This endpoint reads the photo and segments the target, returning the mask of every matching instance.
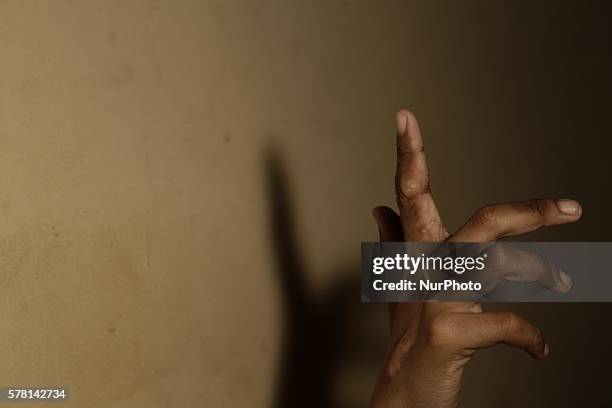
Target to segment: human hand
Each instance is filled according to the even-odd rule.
[[[371,402],[371,407],[448,408],[457,406],[463,371],[466,364],[478,349],[502,343],[526,350],[534,359],[544,359],[550,350],[540,329],[513,313],[483,313],[480,304],[475,302],[413,302],[390,304],[391,334],[391,346],[384,369],[379,378]],[[541,227],[575,222],[581,217],[581,207],[576,201],[564,199],[538,199],[520,202],[482,206],[458,231],[451,235],[447,231],[440,217],[430,190],[426,160],[419,126],[413,114],[406,110],[400,110],[397,115],[397,168],[395,181],[399,215],[387,207],[376,207],[373,212],[379,228],[381,241],[440,242],[490,242],[504,237],[528,233]],[[561,281],[569,288],[571,279],[561,272]]]

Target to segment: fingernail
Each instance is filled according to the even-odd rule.
[[[560,277],[562,282],[567,288],[571,288],[572,284],[572,280],[570,276],[566,273],[562,271],[560,271]]]
[[[550,353],[550,349],[548,345],[549,344],[545,344],[543,353],[543,357],[549,356],[547,355]]]
[[[573,200],[567,199],[559,199],[555,201],[559,210],[563,213],[569,215],[577,215],[581,213],[581,208],[579,203]]]
[[[403,135],[406,133],[408,117],[404,114],[402,112],[398,112],[396,115],[396,121],[397,131],[399,135]]]

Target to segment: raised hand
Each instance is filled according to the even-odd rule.
[[[447,408],[457,406],[464,366],[478,349],[502,343],[526,350],[534,359],[543,359],[551,352],[540,329],[513,313],[483,313],[479,302],[414,302],[390,304],[391,330],[391,344],[385,367],[378,380],[371,402],[372,407],[408,407]],[[509,236],[527,233],[542,227],[576,222],[581,216],[581,207],[576,201],[565,199],[538,199],[520,202],[482,206],[458,231],[451,235],[444,226],[431,193],[422,138],[417,120],[411,112],[401,109],[397,114],[397,168],[395,181],[399,216],[389,207],[376,207],[373,212],[379,228],[381,241],[437,242],[442,241],[469,242],[488,242]],[[571,285],[569,276],[562,274],[560,280],[562,285]]]

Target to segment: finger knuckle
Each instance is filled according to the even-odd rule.
[[[404,143],[398,142],[397,147],[397,153],[400,158],[411,155],[424,153],[425,151],[424,146],[422,146],[412,147]]]
[[[535,199],[537,200],[531,200],[527,202],[527,205],[530,211],[540,217],[544,217],[544,216],[546,212],[546,205],[545,201],[540,199]]]
[[[426,335],[426,341],[429,346],[434,347],[442,347],[446,346],[453,337],[453,323],[448,318],[444,317],[436,317],[431,320],[427,328]]]
[[[497,226],[498,222],[498,218],[494,206],[484,206],[477,211],[471,219],[472,222],[476,227],[489,229]]]
[[[432,234],[433,229],[432,229],[430,225],[421,225],[417,227],[417,230],[418,236],[422,237],[426,237]]]
[[[513,262],[513,258],[504,247],[498,246],[500,245],[496,245],[488,250],[488,259],[487,264],[489,268],[493,271],[501,271],[505,272],[508,268],[507,267],[509,262]]]
[[[413,177],[409,177],[405,175],[398,175],[396,178],[396,193],[399,201],[404,202],[409,200],[420,193],[429,191],[429,186],[427,182],[421,182]]]
[[[500,314],[500,324],[503,331],[507,332],[511,332],[515,330],[520,324],[522,319],[516,314],[512,312],[506,312]]]

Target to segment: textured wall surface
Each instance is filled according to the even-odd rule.
[[[0,7],[0,334],[0,385],[65,385],[73,392],[69,407],[167,407],[356,406],[364,406],[385,352],[386,331],[384,307],[359,305],[358,278],[359,241],[377,239],[370,208],[393,202],[394,112],[400,105],[412,108],[423,121],[433,188],[451,230],[483,203],[544,195],[573,197],[583,201],[585,217],[581,224],[539,234],[541,240],[606,240],[609,163],[602,152],[609,148],[605,102],[608,92],[609,57],[605,53],[604,11],[569,4],[520,2],[214,1],[0,1]],[[601,405],[610,380],[597,367],[610,359],[605,323],[611,308],[594,305],[494,306],[518,310],[544,328],[552,348],[552,359],[537,364],[518,351],[498,348],[481,352],[467,370],[464,398],[467,407],[577,406],[578,401]]]

